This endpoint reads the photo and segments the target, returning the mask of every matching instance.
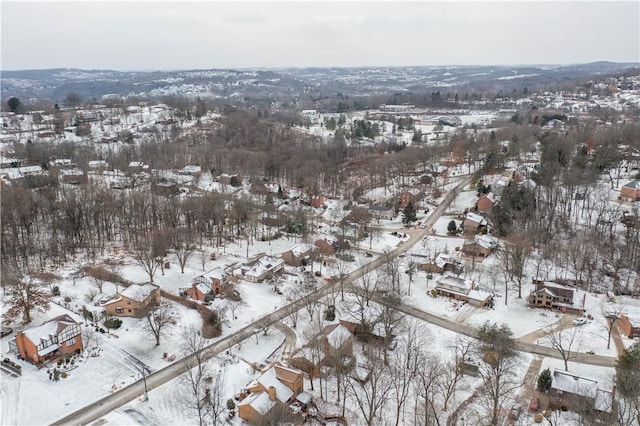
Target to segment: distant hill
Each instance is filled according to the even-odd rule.
[[[224,69],[142,72],[134,71],[59,69],[7,71],[0,72],[0,83],[2,100],[15,95],[23,99],[48,99],[54,102],[61,102],[68,93],[75,92],[85,99],[99,99],[106,95],[153,97],[158,98],[175,95],[179,96],[224,98],[289,99],[306,96],[320,98],[341,93],[345,95],[384,95],[406,92],[427,93],[438,90],[520,90],[525,87],[532,89],[577,79],[586,79],[640,69],[639,63],[617,63],[602,61],[583,64],[561,65],[471,66],[312,68],[261,69],[241,70]]]

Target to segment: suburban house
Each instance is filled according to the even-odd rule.
[[[32,363],[39,364],[46,362],[53,362],[66,354],[83,351],[83,345],[81,331],[81,325],[68,315],[65,314],[54,318],[37,327],[18,332],[15,338],[9,342],[9,347],[11,352]]]
[[[475,233],[479,232],[482,228],[486,228],[488,226],[488,222],[486,218],[482,216],[472,212],[468,212],[465,217],[463,223],[463,228],[465,233]]]
[[[620,197],[624,200],[631,201],[636,201],[640,200],[640,179],[636,179],[630,182],[629,182],[621,187],[620,193]]]
[[[552,383],[549,393],[549,397],[550,404],[556,407],[566,407],[570,410],[579,412],[588,409],[594,409],[601,412],[611,413],[612,411],[614,397],[613,392],[615,388],[611,391],[600,388],[596,380],[579,376],[569,372],[555,369],[552,376]]]
[[[334,239],[325,237],[325,238],[317,240],[314,244],[317,248],[320,253],[324,255],[334,255],[336,251],[336,247],[337,241]]]
[[[231,185],[231,184],[239,186],[242,184],[242,175],[238,174],[231,175],[224,173],[222,174],[221,174],[216,178],[219,183],[227,185]]]
[[[87,163],[87,168],[90,170],[100,171],[99,172],[109,169],[109,164],[104,160],[92,160]]]
[[[478,235],[480,236],[475,236],[474,240],[470,242],[466,242],[463,244],[462,251],[465,255],[487,257],[494,251],[498,248],[498,240],[490,236],[486,235]]]
[[[436,281],[435,289],[439,295],[456,299],[457,300],[465,301],[476,306],[486,306],[489,302],[491,298],[491,294],[479,289],[474,281],[470,280],[467,280],[452,276],[444,276]]]
[[[620,330],[630,338],[640,337],[640,311],[636,307],[636,312],[633,314],[622,314],[618,322],[618,326]]]
[[[197,165],[185,165],[179,172],[179,174],[184,175],[192,176],[196,177],[200,177],[202,173],[202,169],[201,166]]]
[[[248,281],[256,283],[261,281],[274,275],[283,269],[284,269],[284,260],[273,257],[263,253],[258,255],[240,267],[240,272],[242,277]]]
[[[559,310],[565,313],[572,313],[580,315],[584,315],[584,301],[586,294],[583,295],[582,301],[576,299],[576,293],[574,289],[568,286],[552,282],[547,282],[534,278],[532,283],[536,286],[531,292],[529,296],[529,305],[540,308],[555,309]]]
[[[443,253],[439,253],[434,260],[424,263],[420,263],[418,267],[419,269],[428,273],[436,273],[453,272],[462,268],[462,264],[456,259],[452,255]]]
[[[194,300],[205,301],[206,295],[209,294],[218,295],[222,293],[225,285],[229,283],[229,276],[223,268],[219,267],[201,276],[194,278],[192,286],[186,289],[185,293]]]
[[[364,311],[347,312],[340,318],[339,323],[355,336],[362,340],[369,341],[377,341],[381,342],[384,340],[385,334],[382,324],[378,321],[380,313],[372,307],[365,307]]]
[[[290,249],[281,254],[282,259],[284,260],[286,264],[293,266],[300,266],[306,263],[311,260],[311,257],[314,251],[314,247],[313,245],[301,243],[294,246]]]
[[[424,194],[420,192],[417,188],[413,188],[409,190],[404,190],[399,193],[397,199],[398,197],[398,204],[400,208],[405,208],[410,202],[416,207],[417,202],[421,199]]]
[[[351,354],[353,346],[353,336],[350,330],[341,324],[331,324],[323,329],[324,341],[323,349],[324,351],[325,357],[335,356],[335,354]]]
[[[278,405],[287,405],[293,401],[297,396],[303,392],[303,372],[299,370],[283,366],[277,363],[263,371],[261,376],[247,385],[242,394],[246,395],[238,404],[238,413],[240,418],[252,424],[258,424]]]
[[[369,211],[374,218],[384,220],[392,220],[395,216],[395,209],[391,207],[379,206],[369,206]]]
[[[494,194],[490,193],[481,195],[477,202],[477,212],[481,214],[491,214],[493,210],[496,200]]]
[[[108,302],[104,305],[105,313],[109,315],[141,318],[147,315],[147,313],[155,307],[159,306],[161,302],[160,286],[150,283],[143,284],[132,284],[121,292],[116,294],[116,297]]]
[[[83,170],[82,169],[72,168],[70,169],[66,168],[59,171],[63,182],[74,185],[85,183],[87,180]]]
[[[508,183],[507,179],[502,178],[490,184],[491,192],[492,193],[496,196],[501,196]]]

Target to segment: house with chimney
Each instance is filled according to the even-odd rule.
[[[206,273],[193,279],[191,287],[181,290],[191,298],[200,301],[205,301],[207,295],[217,296],[223,293],[225,285],[229,283],[230,279],[229,275],[222,267],[218,267]]]
[[[51,319],[40,326],[23,331],[19,331],[14,339],[9,342],[9,349],[19,357],[34,364],[43,364],[47,362],[54,362],[68,354],[78,353],[83,350],[83,345],[81,331],[81,324],[68,315],[64,314]]]
[[[262,282],[264,280],[273,276],[277,273],[284,269],[285,261],[281,259],[266,255],[264,252],[256,256],[244,264],[240,268],[240,277],[254,283]]]
[[[241,401],[237,404],[239,417],[251,424],[258,424],[274,410],[278,406],[286,406],[293,402],[297,396],[303,392],[303,372],[299,370],[287,367],[277,362],[264,370],[258,378],[249,383],[241,394]]]
[[[603,413],[611,413],[613,408],[615,388],[609,390],[600,385],[597,380],[585,377],[563,370],[554,369],[552,376],[552,383],[549,392],[549,401],[551,405],[557,408],[565,407],[571,411],[582,412],[593,410]]]
[[[486,218],[478,214],[472,212],[468,212],[465,217],[463,223],[463,228],[465,233],[470,233],[474,234],[479,232],[487,228],[488,222]]]
[[[123,290],[122,292],[116,293],[116,297],[104,304],[105,314],[110,315],[124,317],[129,317],[142,318],[146,316],[149,311],[159,306],[161,302],[161,295],[159,286],[151,283],[133,284]]]
[[[467,302],[472,305],[477,306],[486,306],[491,299],[491,294],[479,288],[477,284],[471,280],[458,278],[458,277],[448,275],[441,278],[436,281],[435,289],[438,295],[458,300]]]
[[[534,277],[532,281],[535,286],[534,290],[532,290],[528,297],[529,306],[558,310],[564,313],[570,313],[579,315],[583,315],[585,310],[584,306],[585,302],[586,293],[583,293],[581,297],[577,295],[577,291],[572,287],[557,283],[544,281]]]
[[[311,258],[315,250],[315,246],[310,244],[301,243],[294,246],[281,254],[282,259],[284,260],[287,265],[294,266],[300,266],[307,263],[311,261]]]
[[[473,241],[467,241],[463,244],[462,251],[464,255],[470,256],[474,256],[487,257],[498,248],[498,244],[499,244],[497,239],[487,235],[478,235],[474,237]]]
[[[487,215],[492,213],[496,201],[495,194],[489,193],[481,195],[477,202],[476,209],[479,214],[483,215]]]

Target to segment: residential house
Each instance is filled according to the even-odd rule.
[[[9,342],[10,351],[30,362],[36,364],[41,364],[47,362],[53,362],[65,355],[83,350],[83,345],[81,333],[81,325],[68,315],[65,314],[54,318],[37,327],[23,331],[19,331],[14,339]]]
[[[313,245],[301,243],[294,246],[290,249],[281,254],[282,259],[289,265],[294,266],[300,266],[310,261],[314,251],[314,247]]]
[[[108,302],[104,305],[105,313],[109,315],[141,318],[147,315],[150,310],[160,305],[161,301],[160,287],[149,282],[145,284],[132,284],[121,292],[116,294],[116,297]]]
[[[480,231],[488,226],[488,222],[486,218],[482,216],[472,212],[468,212],[465,217],[463,223],[463,228],[465,233],[476,233]]]
[[[453,272],[457,270],[461,270],[462,264],[456,259],[452,255],[443,253],[439,253],[434,260],[430,261],[426,263],[420,263],[418,267],[419,269],[428,273],[436,273]]]
[[[391,207],[379,206],[372,206],[368,208],[369,212],[374,218],[384,220],[392,220],[395,216],[395,209]]]
[[[185,165],[179,172],[179,174],[184,175],[193,176],[197,178],[201,176],[202,174],[202,170],[201,166],[197,165]]]
[[[602,389],[596,380],[579,376],[573,373],[566,371],[554,369],[552,376],[552,383],[549,392],[549,397],[550,404],[558,408],[565,407],[570,410],[579,412],[594,409],[600,412],[608,413],[612,412],[614,397],[613,390]]]
[[[299,370],[283,366],[277,362],[262,372],[261,376],[247,385],[243,394],[247,395],[237,404],[239,417],[251,424],[258,424],[277,406],[285,406],[294,401],[297,396],[303,392],[303,372]]]
[[[465,255],[487,257],[498,248],[498,240],[490,236],[486,235],[476,235],[473,241],[463,243],[462,251]]]
[[[634,306],[635,312],[632,314],[621,314],[618,324],[620,330],[630,338],[640,337],[640,309]]]
[[[325,357],[335,356],[337,354],[344,355],[352,353],[353,345],[353,335],[350,330],[341,324],[331,324],[323,329],[324,341],[323,348]]]
[[[284,260],[273,257],[263,253],[258,255],[240,267],[240,272],[242,277],[248,281],[256,283],[274,275],[283,269],[284,269]]]
[[[584,315],[584,301],[586,294],[583,294],[582,301],[576,296],[576,291],[571,287],[552,282],[547,282],[534,278],[533,281],[535,288],[531,292],[528,299],[530,305],[535,307],[551,309],[556,309],[566,313],[572,313],[580,315]]]
[[[217,177],[217,181],[222,184],[228,185],[239,186],[242,184],[242,175],[238,174],[229,175],[229,174],[224,173],[218,176]]]
[[[397,197],[398,199],[398,204],[400,208],[404,208],[410,203],[416,206],[418,202],[424,195],[418,188],[413,188],[409,190],[404,190],[399,193]]]
[[[85,173],[82,169],[74,168],[66,168],[60,170],[60,174],[63,182],[73,185],[78,185],[86,182],[87,180]]]
[[[624,200],[629,201],[640,201],[640,179],[636,179],[629,182],[621,187],[620,193],[620,197]]]
[[[347,312],[344,316],[340,318],[339,323],[343,326],[355,336],[362,340],[384,342],[385,334],[382,324],[379,323],[379,319],[380,313],[372,307],[365,307],[364,311]]]
[[[49,162],[49,166],[50,168],[61,169],[71,169],[75,168],[75,164],[73,163],[71,159],[65,158],[61,158],[63,159],[58,159],[50,160]]]
[[[324,255],[334,255],[336,251],[336,247],[337,241],[333,239],[325,237],[325,238],[317,240],[314,244],[317,248],[320,253]]]
[[[458,300],[465,301],[475,306],[486,306],[489,302],[491,298],[491,294],[480,289],[478,287],[475,282],[471,280],[467,280],[452,276],[447,276],[437,279],[435,289],[439,295],[452,298]]]
[[[194,278],[192,285],[185,292],[188,296],[195,300],[204,301],[208,294],[218,295],[222,293],[225,285],[229,283],[229,276],[223,268],[219,267],[210,271],[206,274]]]
[[[108,169],[109,168],[109,164],[104,160],[92,160],[87,163],[87,167],[89,170],[93,170],[99,172],[101,172]]]
[[[481,195],[477,202],[477,213],[484,215],[491,214],[493,210],[496,200],[494,194],[490,193]]]

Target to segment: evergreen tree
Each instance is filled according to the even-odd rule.
[[[636,342],[623,352],[616,363],[616,383],[621,396],[637,401],[640,396],[640,343]]]
[[[403,210],[403,214],[402,223],[406,225],[416,221],[417,219],[416,211],[411,201],[405,207]]]
[[[455,234],[457,231],[457,225],[455,221],[456,220],[451,220],[448,224],[447,229],[450,234]]]
[[[17,113],[21,105],[21,101],[16,97],[12,97],[8,99],[7,104],[9,108],[10,112]]]
[[[552,382],[552,378],[551,373],[549,368],[548,368],[544,370],[539,374],[537,382],[537,386],[540,391],[545,392],[551,388]]]

